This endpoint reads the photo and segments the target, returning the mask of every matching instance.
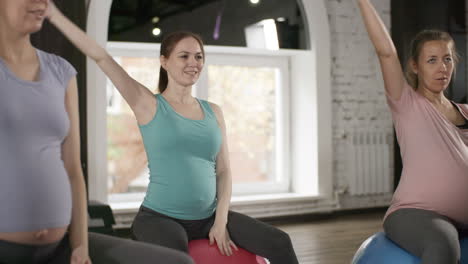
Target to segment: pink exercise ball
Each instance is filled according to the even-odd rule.
[[[267,262],[261,257],[255,255],[242,248],[238,248],[239,250],[233,249],[233,255],[229,256],[223,256],[219,251],[215,243],[210,246],[208,239],[191,240],[188,246],[189,254],[192,258],[196,264],[257,264],[267,264]]]

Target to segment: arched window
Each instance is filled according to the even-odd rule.
[[[158,42],[159,37],[149,34],[156,27],[164,33],[180,29],[191,30],[202,35],[206,43],[207,60],[203,74],[194,90],[196,96],[217,103],[223,108],[228,128],[228,137],[234,181],[233,204],[241,200],[246,201],[260,197],[265,201],[270,198],[287,200],[291,198],[305,202],[318,197],[332,197],[332,175],[330,70],[329,29],[324,1],[298,1],[298,8],[290,12],[291,16],[270,15],[271,21],[266,17],[245,14],[249,19],[242,25],[233,24],[234,15],[229,13],[234,8],[228,4],[232,2],[239,5],[239,1],[200,1],[209,3],[190,12],[180,11],[171,17],[153,16],[141,11],[146,20],[138,22],[124,17],[129,11],[111,17],[111,25],[108,20],[112,4],[111,0],[91,1],[88,23],[88,33],[104,45],[132,76],[151,88],[155,88],[159,64],[159,44],[142,42]],[[110,203],[117,209],[119,203],[129,208],[140,204],[143,197],[147,180],[145,157],[133,117],[119,96],[93,61],[88,61],[88,153],[89,189],[90,198]],[[135,39],[124,27],[137,22],[138,43],[115,42]],[[200,19],[199,30],[187,26],[188,20],[199,17],[207,12],[214,14],[209,18]],[[276,29],[276,40],[272,41],[267,37],[272,28]],[[290,34],[289,42],[282,40],[281,35]],[[293,32],[296,24],[296,34],[283,30],[288,26]],[[292,22],[292,17],[300,17],[302,22]],[[166,15],[172,9],[166,5]],[[191,17],[184,20],[184,13]]]

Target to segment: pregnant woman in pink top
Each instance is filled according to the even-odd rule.
[[[405,249],[422,259],[423,264],[435,263],[454,264],[460,261],[459,238],[465,235],[468,228],[468,145],[468,105],[455,103],[446,98],[444,94],[451,80],[457,61],[454,41],[448,33],[435,30],[425,30],[416,35],[411,45],[411,54],[407,64],[406,77],[402,70],[394,45],[384,25],[369,0],[358,0],[362,15],[371,40],[374,45],[381,65],[388,104],[391,110],[403,161],[403,170],[400,182],[384,221],[384,229],[388,237]]]

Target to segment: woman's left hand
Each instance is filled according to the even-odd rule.
[[[83,246],[76,247],[78,248],[73,249],[71,257],[71,264],[92,264],[92,263],[87,252]]]
[[[234,243],[230,238],[226,225],[222,225],[215,223],[212,227],[209,233],[210,246],[211,245],[216,241],[216,243],[222,255],[230,256],[232,255],[232,251],[231,247],[232,247],[236,250],[238,250],[237,246]]]

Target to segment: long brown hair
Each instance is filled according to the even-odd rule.
[[[199,43],[202,53],[204,59],[205,55],[202,38],[197,34],[187,31],[177,31],[169,34],[163,39],[161,44],[160,51],[160,56],[163,56],[168,59],[177,44],[177,43],[186,38],[193,38]],[[162,94],[167,87],[168,83],[168,77],[167,72],[161,65],[160,70],[158,88],[159,92]]]
[[[405,75],[409,84],[412,88],[416,90],[419,84],[418,81],[418,76],[413,71],[411,65],[413,61],[417,63],[423,47],[426,42],[433,41],[443,41],[450,44],[450,47],[453,55],[454,65],[455,67],[459,60],[459,56],[456,50],[455,43],[453,39],[449,33],[443,31],[431,29],[432,30],[424,30],[420,32],[415,36],[411,42],[410,47],[410,53],[409,58],[406,65],[405,71]],[[456,67],[453,68],[456,69]]]

